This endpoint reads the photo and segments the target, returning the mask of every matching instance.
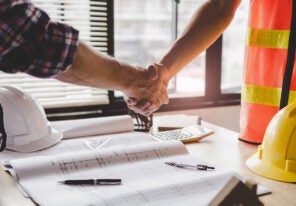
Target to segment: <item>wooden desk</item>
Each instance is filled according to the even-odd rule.
[[[228,130],[224,128],[215,126],[210,124],[205,124],[215,130],[215,134],[203,140],[199,143],[189,144],[186,145],[190,153],[195,155],[200,158],[205,159],[211,162],[215,165],[222,165],[233,169],[242,175],[244,178],[252,180],[259,184],[266,186],[272,190],[272,194],[266,195],[259,198],[265,205],[270,206],[289,206],[296,205],[296,184],[290,183],[285,183],[265,178],[257,175],[247,168],[245,161],[257,150],[257,146],[242,142],[238,140],[238,133]]]
[[[222,165],[233,169],[240,173],[244,178],[251,179],[257,183],[268,187],[272,190],[272,194],[260,197],[260,199],[266,206],[280,206],[282,205],[287,206],[296,204],[296,184],[286,183],[275,181],[257,175],[250,171],[245,165],[245,161],[250,155],[256,151],[257,146],[252,145],[238,141],[238,133],[214,125],[205,123],[205,125],[214,129],[216,134],[210,136],[198,143],[193,143],[185,145],[191,153],[216,165]],[[16,188],[10,176],[0,169],[0,206],[30,206],[34,205],[30,199],[24,198],[20,192]]]

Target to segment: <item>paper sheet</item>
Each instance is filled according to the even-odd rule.
[[[111,134],[91,136],[87,136],[82,138],[68,139],[63,140],[57,144],[50,148],[35,152],[27,153],[21,153],[13,151],[7,150],[0,153],[0,163],[5,164],[7,161],[15,159],[31,157],[40,156],[45,156],[63,153],[67,153],[84,151],[92,149],[93,150],[97,150],[101,148],[114,147],[127,145],[131,145],[147,143],[155,141],[151,136],[145,133],[135,132],[124,132],[126,133]]]
[[[63,140],[63,146],[60,144],[58,149],[54,147],[45,155],[38,154],[27,158],[20,158],[9,161],[17,175],[19,183],[24,188],[34,201],[41,205],[81,205],[121,205],[125,206],[142,205],[161,205],[165,204],[176,205],[197,205],[207,205],[212,198],[220,191],[233,174],[230,172],[224,171],[220,168],[214,171],[202,171],[173,167],[163,163],[167,161],[173,161],[191,164],[201,164],[205,162],[189,154],[183,144],[179,141],[157,142],[152,139],[149,135],[142,133],[124,133],[126,134],[107,135],[103,138],[99,137],[95,137],[84,139]],[[110,186],[72,186],[60,184],[57,182],[73,178],[122,178],[122,185]],[[88,146],[86,141],[101,141],[106,142],[105,146],[97,149]]]
[[[122,115],[118,116],[113,116],[83,119],[68,120],[52,122],[51,125],[55,128],[63,132],[63,139],[81,137],[96,135],[110,134],[124,132],[131,132],[134,128],[134,124],[131,116],[127,115]]]

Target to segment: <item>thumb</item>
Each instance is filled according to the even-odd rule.
[[[158,73],[156,69],[155,65],[150,65],[148,68],[148,76],[149,80],[156,80],[158,77]]]
[[[135,105],[139,102],[138,101],[136,98],[132,97],[126,97],[126,102],[131,105]]]

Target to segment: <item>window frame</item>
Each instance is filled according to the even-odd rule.
[[[71,119],[87,118],[96,117],[111,116],[124,114],[128,114],[129,111],[122,97],[115,97],[114,91],[108,89],[108,95],[110,102],[108,105],[97,105],[72,107],[56,108],[45,108],[45,112],[48,120],[53,121]],[[111,56],[114,56],[114,0],[92,0],[99,2],[106,2],[107,4],[107,44],[107,49],[106,53]]]
[[[222,65],[222,42],[223,34],[206,50],[206,54],[205,56],[206,60],[205,69],[205,96],[193,97],[170,98],[170,103],[167,105],[163,105],[159,110],[159,112],[179,110],[194,109],[209,107],[227,106],[234,105],[240,105],[240,100],[241,94],[233,93],[223,94],[221,90]]]
[[[230,93],[226,94],[222,93],[221,88],[222,64],[222,54],[223,40],[222,42],[223,34],[206,50],[205,56],[206,60],[205,67],[205,95],[196,97],[186,97],[170,98],[170,102],[168,105],[164,105],[157,111],[160,112],[182,110],[203,108],[208,107],[215,107],[233,105],[239,105],[241,94],[239,93]],[[44,109],[49,120],[57,120],[77,118],[83,118],[107,116],[126,114],[130,113],[122,97],[116,97],[115,92],[110,90],[108,94],[110,102],[108,105],[86,106],[76,107]],[[107,11],[108,19],[108,49],[107,53],[113,57],[114,55],[114,0],[97,0],[100,1],[108,2],[108,13]],[[177,37],[178,23],[178,0],[174,0],[175,3],[174,8],[175,9],[172,15],[173,21],[175,24],[173,34],[175,38]]]

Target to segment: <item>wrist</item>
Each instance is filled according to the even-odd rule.
[[[118,63],[119,85],[119,90],[125,93],[126,94],[131,94],[131,92],[135,89],[136,85],[136,83],[135,85],[136,80],[140,78],[140,69],[137,68],[125,63],[117,61]]]

